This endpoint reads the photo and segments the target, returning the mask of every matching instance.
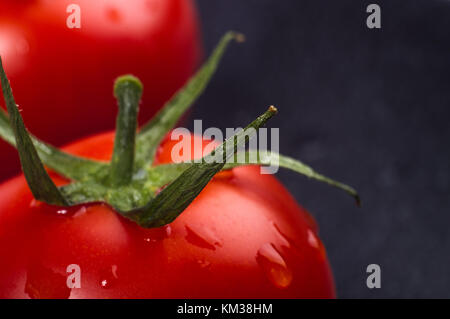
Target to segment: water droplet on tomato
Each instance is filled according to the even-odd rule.
[[[325,249],[323,244],[320,240],[316,235],[314,231],[310,230],[307,230],[307,241],[310,246],[315,249],[318,249],[323,257],[324,257],[325,259],[326,255]]]
[[[187,232],[186,240],[190,243],[196,246],[203,248],[214,250],[216,249],[216,246],[221,247],[222,245],[221,241],[211,229],[202,227],[195,226],[191,226],[185,225]]]
[[[56,213],[59,215],[66,215],[68,211],[65,209],[60,209],[59,211],[58,209]]]
[[[33,198],[30,203],[29,207],[31,208],[35,208],[41,206],[42,203]]]
[[[292,247],[296,248],[296,246],[293,240],[286,235],[280,228],[277,224],[273,223],[272,224],[274,228],[275,232],[280,240],[282,241],[282,245],[283,245],[289,248]]]
[[[287,266],[285,261],[278,251],[274,248],[273,244],[266,243],[258,250],[257,254],[256,259],[258,263],[263,270],[265,274],[268,278],[276,287],[281,288],[286,288],[291,284],[293,277],[291,270]]]
[[[167,236],[165,237],[169,237],[172,233],[172,229],[170,225],[168,225],[163,228],[165,228],[165,232]]]
[[[117,265],[113,265],[103,273],[102,278],[100,281],[100,284],[102,288],[108,289],[114,287],[115,283],[117,282],[119,277],[118,278],[117,269],[118,269]]]
[[[84,206],[81,207],[81,208],[76,211],[72,217],[75,218],[79,217],[83,215],[87,212],[87,208]]]
[[[214,179],[217,180],[223,180],[230,179],[234,177],[234,174],[232,169],[227,170],[221,171],[214,176]]]
[[[171,225],[167,225],[162,227],[150,229],[144,231],[144,241],[148,243],[153,243],[167,238],[171,235],[172,231]]]
[[[316,236],[315,235],[311,230],[308,230],[307,233],[307,240],[311,247],[312,246],[314,248],[319,248],[319,243]]]

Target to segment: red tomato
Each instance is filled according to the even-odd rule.
[[[234,169],[217,175],[186,210],[171,225],[153,229],[144,229],[122,217],[105,205],[87,205],[68,209],[53,207],[34,201],[23,176],[17,177],[0,186],[0,298],[243,298],[329,298],[335,296],[333,280],[324,248],[318,236],[314,221],[306,211],[300,207],[284,187],[272,175],[261,175],[258,167],[248,167]],[[110,160],[113,144],[113,134],[104,134],[80,141],[65,149],[75,154],[101,160]],[[78,264],[81,270],[81,288],[67,289],[67,265]],[[168,162],[175,142],[165,141],[157,154],[159,163]],[[62,179],[54,177],[56,184],[65,183]]]
[[[193,1],[189,0],[61,0],[32,0],[28,1],[2,0],[0,6],[0,50],[9,79],[14,83],[14,94],[28,128],[35,135],[53,144],[60,145],[87,135],[113,129],[117,110],[112,90],[113,82],[117,76],[130,73],[137,76],[146,84],[143,99],[144,103],[140,113],[140,123],[147,121],[193,73],[201,53],[199,42],[197,18]],[[4,142],[0,140],[0,152],[2,159],[0,170],[0,181],[19,172],[19,162],[15,151]],[[66,22],[70,14],[66,12],[67,6],[73,3],[79,4],[81,11],[81,29],[68,29]]]

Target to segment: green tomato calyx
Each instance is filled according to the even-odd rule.
[[[244,129],[228,139],[200,161],[193,163],[183,163],[152,166],[158,146],[169,131],[173,129],[180,118],[204,90],[215,72],[228,45],[232,40],[243,41],[244,35],[229,31],[221,40],[211,56],[191,79],[166,104],[153,119],[138,131],[137,120],[143,85],[137,78],[131,75],[120,76],[114,84],[114,95],[119,103],[113,154],[110,164],[71,155],[37,139],[28,132],[15,102],[9,82],[0,59],[0,75],[2,88],[8,114],[0,109],[0,137],[17,148],[25,177],[32,193],[36,199],[51,205],[68,206],[98,202],[103,202],[113,207],[117,212],[144,227],[159,227],[169,223],[179,216],[218,172],[242,165],[269,165],[276,156],[279,165],[346,191],[359,203],[359,196],[353,188],[323,176],[299,161],[271,152],[260,152],[254,157],[249,150],[245,155],[248,161],[242,164],[230,164],[226,161],[235,154],[248,140],[261,127],[278,111],[273,105]],[[47,173],[44,164],[52,170],[71,181],[68,185],[57,187]],[[258,159],[252,162],[249,158]]]

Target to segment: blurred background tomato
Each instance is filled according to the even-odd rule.
[[[77,17],[75,11],[68,6],[74,2],[67,0],[34,0],[24,1],[2,0],[0,7],[0,52],[16,98],[28,129],[39,138],[57,145],[88,135],[115,127],[116,105],[112,92],[114,79],[118,76],[127,73],[135,74],[143,81],[145,89],[140,114],[140,123],[147,121],[192,74],[200,60],[201,50],[196,10],[192,0],[78,0],[80,28],[68,28],[67,20],[73,23]],[[2,162],[0,169],[0,181],[19,172],[19,161],[15,150],[4,142],[0,140],[0,151]]]

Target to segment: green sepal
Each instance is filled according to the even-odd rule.
[[[142,94],[143,86],[139,79],[130,75],[118,77],[115,83],[114,90],[114,95],[118,102],[119,111],[117,116],[116,125],[116,132],[113,152],[110,170],[110,177],[112,186],[120,186],[129,184],[132,179],[134,165],[135,151],[135,145],[137,126],[137,119],[140,101]]]
[[[214,73],[226,48],[231,40],[243,41],[243,36],[234,32],[228,32],[221,40],[211,56],[197,73],[165,106],[149,123],[142,128],[136,141],[136,158],[135,163],[141,163],[129,171],[129,165],[124,165],[118,158],[130,158],[131,150],[135,147],[127,147],[127,156],[113,156],[112,164],[88,159],[71,155],[56,148],[40,140],[28,133],[28,137],[34,146],[38,159],[55,172],[74,182],[61,188],[61,192],[67,200],[65,205],[73,205],[98,201],[108,202],[114,206],[128,209],[141,200],[148,199],[147,193],[152,195],[157,188],[152,180],[156,175],[151,173],[149,177],[145,176],[152,161],[156,150],[160,142],[169,130],[173,128],[183,113],[187,110],[203,91]],[[0,108],[0,137],[13,146],[17,148],[15,135],[11,127],[9,117],[4,110]],[[124,77],[137,88],[142,91],[142,85],[138,79],[128,76]],[[124,95],[119,93],[120,87],[116,84],[113,91],[120,102],[125,103]],[[118,194],[120,198],[125,199],[131,192],[133,200],[116,200],[112,194]],[[122,180],[116,176],[122,176],[122,173],[114,173],[119,171],[129,174]],[[143,160],[146,156],[139,156],[143,154],[148,154],[148,161]],[[138,95],[134,94],[135,101]],[[130,163],[127,159],[124,163]],[[138,191],[132,191],[133,187]],[[126,146],[130,144],[121,143]]]
[[[151,182],[140,183],[138,182],[134,182],[128,185],[116,187],[110,187],[94,182],[83,182],[79,183],[75,182],[59,188],[64,196],[71,199],[72,205],[76,205],[94,203],[106,203],[118,211],[129,211],[134,208],[143,206],[154,197],[158,187],[154,186]]]
[[[246,151],[245,154],[237,153],[238,158],[245,158],[244,162],[240,163],[226,163],[222,170],[229,170],[236,167],[255,165],[269,166],[274,165],[290,170],[307,177],[329,185],[344,191],[355,199],[356,204],[360,207],[360,198],[356,190],[350,186],[327,177],[315,171],[314,169],[298,160],[270,151]],[[188,162],[184,163],[165,164],[153,167],[149,169],[149,174],[156,176],[160,176],[159,183],[155,186],[162,186],[177,178],[184,171],[194,164]]]
[[[270,165],[277,159],[278,165],[344,190],[359,202],[359,196],[353,188],[319,174],[306,165],[296,160],[271,152],[258,152],[253,162],[255,152],[245,152],[245,163],[225,163],[255,133],[250,130],[262,126],[277,110],[272,107],[244,130],[221,145],[199,162],[162,165],[155,167],[151,166],[157,149],[162,140],[196,99],[200,96],[216,70],[219,62],[231,40],[241,41],[244,36],[230,31],[221,40],[212,55],[196,74],[164,107],[137,135],[135,146],[137,109],[142,91],[142,84],[135,78],[126,75],[123,82],[116,82],[115,93],[119,103],[119,110],[127,109],[128,114],[118,116],[115,146],[112,163],[99,162],[71,155],[43,142],[28,134],[15,104],[8,81],[0,61],[2,86],[10,117],[0,108],[0,136],[13,146],[17,145],[25,176],[36,199],[52,204],[67,206],[86,203],[102,202],[108,204],[124,216],[144,227],[158,227],[171,222],[191,203],[217,172],[243,165]],[[42,162],[61,175],[75,182],[59,188],[55,186],[45,170]],[[122,88],[119,83],[125,84]]]
[[[134,181],[129,185],[112,188],[95,182],[74,183],[61,187],[62,193],[76,204],[99,202],[107,203],[124,216],[133,220],[143,227],[157,227],[171,222],[190,204],[216,173],[224,167],[226,160],[234,155],[237,148],[245,144],[249,138],[256,134],[256,130],[269,120],[276,112],[275,107],[271,107],[265,113],[254,121],[242,131],[226,140],[223,144],[195,163],[189,165],[181,164],[174,166],[163,165],[148,169],[148,179]],[[176,177],[172,170],[183,168]],[[165,184],[170,184],[159,193],[155,195]]]
[[[360,206],[360,198],[356,190],[350,186],[327,177],[317,172],[309,166],[296,159],[279,154],[275,152],[267,151],[247,151],[244,155],[245,160],[244,163],[227,163],[223,169],[230,169],[244,165],[264,165],[268,166],[277,165],[280,167],[288,169],[312,179],[322,182],[344,191],[349,195],[353,197],[357,205]]]
[[[157,147],[168,131],[174,127],[181,116],[201,94],[210,80],[216,69],[230,41],[235,40],[240,42],[244,39],[241,34],[233,32],[228,32],[221,40],[211,56],[193,78],[191,78],[185,86],[177,92],[174,96],[165,106],[148,124],[144,125],[138,134],[136,142],[135,168],[132,173],[140,172],[145,172],[147,167],[152,163]],[[102,184],[111,182],[108,178],[110,167],[109,163],[102,162],[75,156],[60,150],[51,145],[40,140],[30,134],[30,137],[42,162],[51,169],[67,179],[80,182],[97,181],[101,181]],[[16,147],[15,137],[10,125],[9,118],[5,111],[0,108],[0,137],[13,146]]]
[[[249,125],[245,129],[228,139],[209,154],[203,157],[200,162],[195,162],[178,177],[166,187],[144,207],[134,209],[129,212],[121,212],[124,216],[138,223],[140,226],[148,228],[162,226],[171,222],[184,211],[190,203],[194,200],[213,177],[216,174],[224,167],[227,159],[233,156],[238,148],[244,145],[250,138],[256,134],[257,130],[267,122],[278,111],[272,105],[268,110]]]

